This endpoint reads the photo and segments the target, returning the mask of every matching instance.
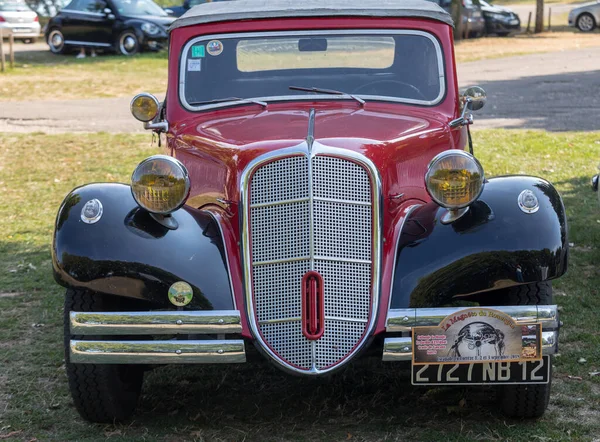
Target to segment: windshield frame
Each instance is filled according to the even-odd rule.
[[[446,96],[447,89],[444,56],[441,44],[437,37],[430,32],[419,30],[395,29],[357,29],[349,28],[337,30],[307,30],[285,31],[269,31],[202,35],[191,39],[183,46],[179,56],[178,83],[178,94],[181,105],[188,111],[196,112],[240,105],[249,103],[231,102],[216,103],[197,106],[189,104],[185,95],[185,71],[188,54],[191,46],[200,42],[218,39],[252,38],[261,37],[286,37],[324,35],[403,35],[422,36],[429,39],[433,44],[436,50],[440,88],[438,96],[430,101],[388,96],[354,94],[367,102],[380,101],[430,107],[440,104]],[[280,95],[257,97],[251,97],[247,99],[267,102],[333,100],[353,100],[348,96],[339,96],[327,94],[307,94],[305,95]]]

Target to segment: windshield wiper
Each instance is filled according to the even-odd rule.
[[[359,103],[362,108],[366,102],[359,97],[354,95],[339,91],[334,90],[326,89],[311,87],[289,86],[289,89],[292,90],[309,92],[318,93],[332,95],[344,96],[353,99]]]
[[[236,103],[251,103],[259,105],[263,107],[263,108],[267,108],[268,104],[267,102],[259,101],[260,100],[242,98],[236,97],[229,97],[227,98],[223,98],[205,101],[187,103],[193,106],[198,106],[215,103],[233,102]]]

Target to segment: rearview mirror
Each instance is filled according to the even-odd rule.
[[[465,90],[463,96],[466,100],[466,104],[468,109],[472,111],[477,111],[484,107],[487,100],[487,95],[484,89],[478,86],[472,86]]]

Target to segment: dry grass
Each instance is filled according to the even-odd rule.
[[[593,47],[600,47],[600,33],[594,33],[586,34],[578,32],[565,32],[547,32],[539,34],[521,34],[510,37],[490,37],[457,42],[455,47],[456,59],[458,63],[484,59],[504,57],[537,53],[555,52]]]

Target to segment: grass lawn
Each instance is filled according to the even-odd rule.
[[[561,355],[555,359],[554,385],[550,408],[544,418],[537,421],[508,420],[495,412],[492,390],[455,388],[426,389],[411,387],[407,367],[367,359],[330,378],[311,380],[287,376],[264,361],[229,367],[169,366],[149,372],[135,420],[123,425],[91,425],[79,419],[67,389],[62,343],[62,306],[64,290],[53,282],[51,274],[50,245],[55,213],[62,198],[72,187],[94,181],[127,181],[133,167],[142,158],[157,151],[149,135],[22,135],[0,134],[0,189],[3,195],[0,207],[0,430],[0,439],[21,440],[152,440],[169,441],[192,440],[432,440],[592,440],[600,435],[600,376],[591,377],[589,373],[600,371],[600,334],[598,324],[600,273],[600,206],[588,183],[600,159],[600,133],[555,133],[491,130],[474,132],[475,150],[489,176],[511,173],[526,173],[546,177],[558,187],[564,198],[570,225],[571,254],[568,275],[555,282],[555,300],[560,306],[565,326],[561,332]]]
[[[73,56],[56,56],[47,51],[32,51],[30,52],[17,52],[15,69],[8,69],[6,73],[0,73],[0,101],[83,99],[88,98],[119,97],[132,97],[137,93],[146,91],[162,96],[167,86],[167,52],[144,54],[129,58],[121,56],[102,56],[78,60]],[[559,32],[548,32],[536,35],[519,34],[515,36],[502,38],[494,37],[475,39],[457,42],[455,50],[457,63],[525,54],[568,50],[589,47],[600,47],[600,33],[586,34],[563,29]]]

